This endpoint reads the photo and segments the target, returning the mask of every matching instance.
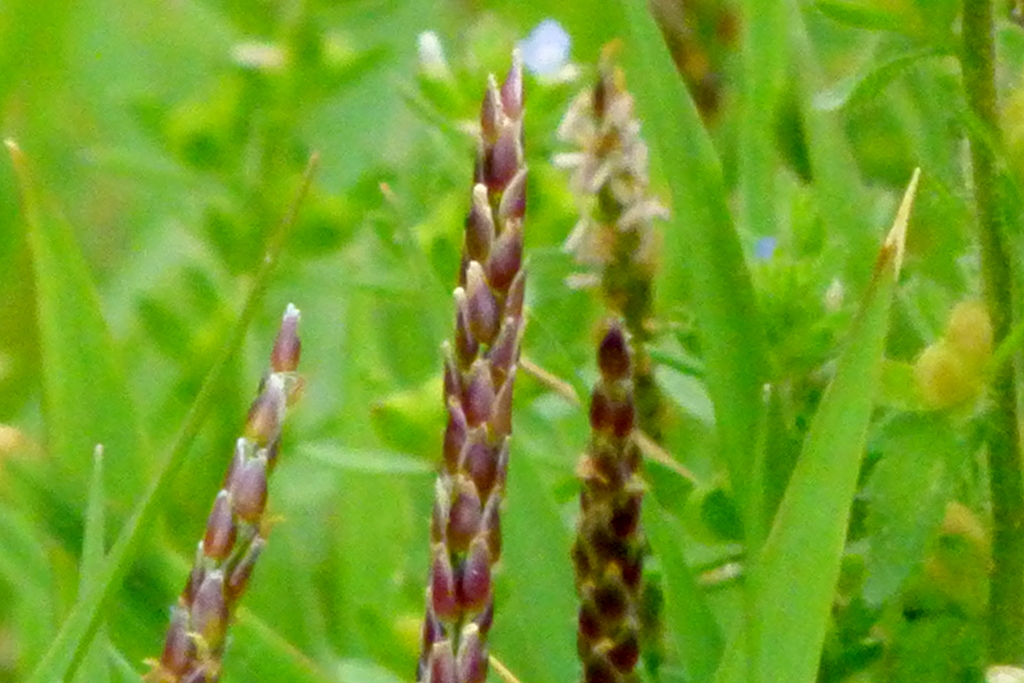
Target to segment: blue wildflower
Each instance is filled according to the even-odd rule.
[[[525,68],[536,76],[556,76],[568,62],[571,42],[570,37],[563,27],[554,19],[545,19],[523,40],[518,45]]]

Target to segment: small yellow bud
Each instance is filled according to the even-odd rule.
[[[914,378],[924,405],[932,409],[942,409],[966,402],[977,395],[981,386],[980,377],[973,366],[966,362],[946,340],[942,340],[926,348],[914,365]]]
[[[992,355],[993,333],[992,323],[983,302],[967,300],[956,305],[950,315],[944,338],[956,351],[964,362],[976,371],[981,369]]]

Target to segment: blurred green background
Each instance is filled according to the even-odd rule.
[[[321,166],[241,352],[236,355],[155,528],[105,617],[112,659],[140,672],[159,652],[168,619],[287,302],[302,309],[304,399],[291,415],[269,505],[277,522],[229,646],[224,680],[409,681],[418,655],[434,466],[443,427],[439,345],[451,332],[454,285],[475,149],[474,124],[487,73],[505,73],[511,50],[545,19],[556,19],[572,41],[567,63],[549,73],[528,75],[526,145],[531,172],[526,238],[530,275],[525,355],[585,396],[595,376],[591,348],[601,308],[593,295],[564,285],[576,267],[561,246],[577,219],[577,204],[551,157],[566,150],[554,133],[569,102],[589,82],[601,45],[619,37],[627,69],[635,52],[618,2],[224,1],[0,0],[0,136],[18,141],[47,200],[47,216],[68,229],[85,268],[51,262],[44,274],[31,247],[13,166],[0,165],[0,680],[20,680],[39,660],[75,599],[93,443],[106,442],[107,542],[116,534],[175,436],[213,360],[224,346],[272,230],[284,217],[310,153],[319,151]],[[903,187],[917,165],[925,169],[910,233],[907,273],[895,302],[887,356],[904,367],[940,334],[952,303],[977,293],[977,264],[963,161],[964,102],[954,58],[957,2],[840,0],[788,3],[780,16],[767,1],[700,0],[687,6],[660,0],[655,12],[712,137],[768,337],[779,478],[767,498],[778,500]],[[573,583],[568,554],[575,511],[574,463],[588,436],[584,411],[530,376],[517,386],[516,431],[493,652],[526,683],[570,680],[576,675]],[[665,447],[699,479],[698,488],[668,467],[649,465],[651,502],[699,575],[727,566],[741,554],[723,481],[684,269],[666,223],[667,256],[659,280],[658,376],[669,402]],[[939,530],[947,498],[982,505],[977,472],[964,465],[919,518],[914,510],[892,512],[912,542],[869,601],[857,576],[858,549],[826,648],[825,681],[873,671],[871,680],[939,680],[976,662],[978,633],[968,587],[939,590],[941,620],[900,640],[899,592]],[[1008,103],[1016,103],[1024,35],[1001,18],[999,82]],[[934,677],[882,661],[905,648],[914,657],[953,637],[960,648]],[[741,608],[736,582],[709,577],[716,627],[727,634]],[[744,13],[762,12],[776,36],[773,61],[743,47]],[[665,168],[654,153],[654,191],[668,205],[668,185],[702,169]],[[670,645],[655,679],[689,680]],[[869,458],[880,458],[892,433],[882,419],[871,430]],[[1017,159],[1019,112],[1007,106],[1007,159]],[[896,378],[888,407],[899,407],[910,390]],[[854,540],[870,536],[871,524],[855,512]],[[749,184],[750,168],[762,169],[770,193]],[[53,423],[55,404],[72,418],[80,423]]]

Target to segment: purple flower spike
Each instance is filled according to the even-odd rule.
[[[217,497],[207,522],[207,528],[203,543],[204,552],[207,557],[220,561],[225,559],[230,552],[235,542],[237,528],[234,521],[234,517],[228,493],[222,490]]]
[[[298,336],[299,310],[290,304],[285,312],[270,355],[271,370],[249,410],[242,438],[237,439],[219,491],[208,517],[203,541],[199,542],[194,563],[171,619],[160,661],[145,678],[153,683],[214,683],[219,680],[227,629],[234,611],[246,588],[265,543],[266,523],[264,518],[267,496],[267,478],[279,451],[285,411],[301,380],[295,375],[302,345]]]
[[[301,348],[301,342],[297,333],[298,324],[300,319],[300,311],[292,304],[288,304],[282,323],[271,354],[271,366],[274,372],[295,372],[299,363]]]
[[[517,58],[500,88],[493,77],[489,79],[480,110],[480,139],[475,161],[470,207],[467,218],[455,298],[455,328],[452,340],[445,346],[444,399],[449,414],[443,442],[443,464],[436,488],[436,501],[431,523],[431,539],[453,573],[456,606],[450,614],[447,589],[434,589],[433,584],[448,577],[432,570],[425,630],[433,635],[424,641],[417,672],[417,683],[478,683],[486,678],[486,636],[493,618],[492,569],[500,553],[500,508],[504,492],[512,422],[512,398],[523,325],[525,281],[522,258],[527,179],[522,140],[523,70]],[[440,608],[445,614],[442,628],[433,628],[428,621]],[[475,643],[464,642],[463,634],[471,633]],[[460,653],[456,672],[454,652]],[[439,561],[431,557],[432,568]]]

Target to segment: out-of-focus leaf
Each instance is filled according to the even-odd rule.
[[[35,275],[37,312],[40,335],[48,447],[54,466],[61,475],[50,480],[65,498],[83,504],[90,456],[96,443],[103,443],[106,451],[106,490],[124,507],[138,494],[146,473],[145,450],[128,389],[117,363],[118,354],[107,328],[89,269],[76,243],[72,230],[30,172],[27,158],[12,140],[6,142],[19,179],[23,211]]]
[[[778,162],[774,136],[764,133],[774,128],[785,85],[788,61],[787,32],[786,28],[787,10],[785,2],[763,2],[759,0],[748,0],[742,4],[744,12],[743,31],[743,87],[742,114],[739,118],[739,127],[740,221],[740,228],[757,235],[777,235],[776,214],[776,178]]]
[[[947,413],[906,414],[888,423],[880,442],[881,459],[873,470],[866,489],[869,499],[868,529],[869,537],[864,595],[867,602],[878,605],[894,595],[916,564],[922,560],[926,546],[941,522],[951,491],[950,467],[959,451],[958,440]]]
[[[441,446],[441,433],[439,425],[443,425],[446,417],[442,399],[442,381],[439,374],[416,388],[396,392],[374,403],[371,408],[370,418],[377,434],[388,447],[419,456],[426,462],[434,460]]]
[[[969,621],[954,613],[940,613],[908,621],[902,621],[893,633],[891,651],[879,679],[892,683],[921,683],[955,681],[975,681],[986,680],[981,671],[985,647],[981,631]]]
[[[926,58],[946,55],[949,51],[935,47],[928,47],[907,52],[879,64],[872,63],[868,71],[844,79],[831,88],[815,95],[813,101],[815,107],[823,111],[829,111],[854,107],[872,100],[887,86],[912,66]]]
[[[830,233],[842,241],[845,248],[835,254],[842,259],[836,266],[842,269],[843,284],[855,297],[861,295],[868,278],[875,249],[874,224],[862,208],[869,199],[863,187],[855,157],[847,140],[847,133],[837,113],[820,110],[812,104],[815,93],[825,85],[819,47],[811,41],[802,13],[796,7],[791,7],[790,16],[794,69],[801,73],[801,78],[792,81],[798,99],[799,111],[806,139],[801,141],[806,147],[817,210],[827,223]]]
[[[410,579],[419,585],[428,565],[427,513],[420,517],[414,490],[431,491],[433,482],[427,477],[397,477],[387,472],[380,474],[347,471],[339,477],[331,521],[336,540],[329,579],[332,588],[330,617],[352,626],[341,644],[341,655],[356,656],[372,650],[364,640],[386,637],[386,634],[364,633],[360,627],[365,604],[387,613],[393,613],[407,606],[403,599],[404,582],[396,580],[395,567],[405,568],[410,557],[422,561]]]
[[[709,545],[724,542],[742,542],[742,525],[730,493],[719,483],[700,485],[688,494],[683,515],[688,532]]]
[[[253,676],[252,672],[258,672],[260,680],[291,681],[295,683],[327,683],[333,679],[293,646],[270,626],[243,606],[239,610],[231,631],[232,635],[230,651],[226,655],[227,666],[222,680],[226,683],[250,680]]]
[[[817,0],[814,5],[819,11],[836,21],[859,28],[905,32],[917,13],[906,0]]]
[[[567,681],[577,676],[577,664],[573,655],[575,638],[576,604],[569,553],[571,538],[547,485],[537,471],[535,461],[520,450],[514,454],[510,467],[507,495],[507,506],[502,519],[504,538],[501,572],[496,579],[498,592],[494,626],[491,632],[492,652],[522,681]]]
[[[922,408],[922,401],[914,375],[914,365],[885,358],[882,365],[881,383],[878,403],[883,406],[904,410],[915,410]]]
[[[105,653],[108,659],[110,669],[112,673],[110,680],[122,683],[138,683],[139,679],[139,674],[131,664],[126,656],[114,646],[108,643],[107,649]]]
[[[723,649],[722,635],[702,592],[681,550],[680,541],[682,530],[653,500],[647,500],[644,507],[643,521],[645,532],[649,536],[652,548],[660,561],[664,579],[665,602],[664,613],[669,638],[686,674],[686,679],[695,683],[707,683],[712,680]]]
[[[346,659],[338,663],[338,678],[341,683],[405,683],[406,679],[402,678],[385,668],[364,660]]]
[[[5,608],[12,622],[18,624],[20,645],[24,663],[29,664],[43,653],[51,640],[53,631],[58,625],[55,619],[55,599],[58,593],[53,570],[47,556],[45,539],[27,518],[6,506],[0,506],[0,580],[12,588],[16,599]]]
[[[297,455],[306,457],[344,471],[360,472],[367,474],[421,474],[435,471],[430,461],[397,451],[348,449],[331,442],[303,443],[298,449]],[[438,450],[436,444],[433,450]]]
[[[879,379],[893,292],[903,256],[907,223],[918,178],[916,171],[898,212],[894,225],[878,256],[872,280],[837,366],[836,374],[822,398],[760,557],[752,569],[753,615],[732,637],[716,679],[720,683],[756,682],[761,683],[803,683],[814,679],[821,652],[844,548],[846,530]]]
[[[681,409],[705,424],[714,425],[714,407],[703,384],[694,376],[678,371],[674,368],[663,366],[659,366],[656,371],[656,376],[658,384],[663,390],[666,396]]]

